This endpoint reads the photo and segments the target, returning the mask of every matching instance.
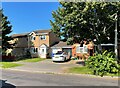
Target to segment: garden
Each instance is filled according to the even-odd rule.
[[[29,62],[31,63],[38,62],[45,60],[46,59],[40,58],[24,58],[24,59],[16,61],[15,60],[13,61],[4,61],[0,62],[0,68],[9,68],[25,65],[17,62]]]
[[[84,66],[69,68],[67,72],[71,73],[90,74],[99,76],[103,77],[104,76],[119,76],[120,64],[119,66],[118,61],[115,57],[114,59],[114,54],[111,52],[104,51],[104,52],[100,54],[96,53],[94,56],[90,56],[86,61],[85,59],[85,66]]]

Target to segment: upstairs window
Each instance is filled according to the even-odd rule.
[[[35,40],[35,36],[32,36],[31,39],[32,41]]]
[[[46,40],[46,35],[41,35],[40,38],[42,40]]]

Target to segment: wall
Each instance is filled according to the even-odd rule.
[[[15,46],[16,47],[24,47],[24,48],[28,47],[28,38],[26,37],[21,37],[19,38],[15,38],[13,41],[17,43]]]
[[[48,46],[49,46],[49,36],[50,35],[46,34],[46,39],[45,40],[41,40],[40,37],[40,35],[36,35],[34,34],[31,36],[35,36],[35,40],[32,40],[32,42],[34,46],[34,47],[38,47],[44,43],[45,44]],[[29,40],[31,41],[31,37]]]
[[[21,37],[15,38],[12,40],[8,42],[11,44],[12,44],[16,43],[14,47],[12,48],[14,49],[9,49],[6,51],[7,55],[10,53],[13,55],[17,57],[20,57],[25,56],[26,52],[25,49],[28,48],[28,40],[27,36],[25,37]]]

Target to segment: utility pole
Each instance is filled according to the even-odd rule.
[[[117,14],[116,12],[115,21],[115,58],[117,59],[118,54],[117,49]]]

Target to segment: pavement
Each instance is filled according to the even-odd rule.
[[[90,76],[95,77],[99,77],[100,79],[100,76],[91,75],[87,74],[81,74],[67,73],[65,72],[68,68],[75,67],[83,66],[84,65],[82,60],[73,60],[65,62],[54,62],[50,59],[48,59],[38,62],[22,62],[24,61],[15,62],[13,63],[17,63],[24,64],[24,65],[16,67],[10,68],[7,69],[9,70],[22,71],[36,73],[40,73],[55,74],[64,74],[75,75]],[[109,78],[112,79],[110,78],[118,79],[118,77],[103,76],[105,77],[103,78]]]

